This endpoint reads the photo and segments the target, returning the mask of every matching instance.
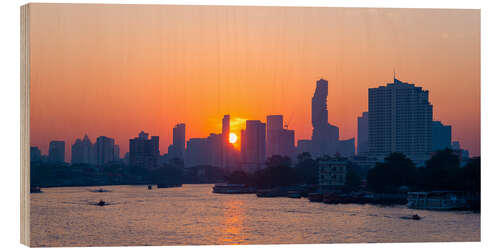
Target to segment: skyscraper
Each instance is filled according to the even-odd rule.
[[[230,156],[231,146],[229,141],[230,127],[230,115],[224,115],[222,122],[222,167],[225,169],[230,161]]]
[[[184,159],[185,149],[186,144],[185,141],[185,124],[181,123],[176,125],[173,129],[173,143],[171,149],[169,146],[169,158],[172,159],[176,158],[183,159]]]
[[[208,142],[207,138],[192,138],[187,141],[185,164],[186,167],[190,167],[202,165],[210,165],[210,155]]]
[[[95,147],[96,153],[97,166],[98,165],[103,165],[114,160],[115,157],[114,152],[114,139],[105,136],[101,136],[96,139]]]
[[[119,161],[120,159],[120,148],[118,144],[114,144],[113,153],[113,161]]]
[[[363,155],[367,153],[368,151],[368,112],[363,112],[362,116],[357,118],[358,125],[357,134],[357,155]]]
[[[450,126],[443,125],[440,121],[433,121],[432,124],[432,151],[442,150],[446,148],[451,148],[452,131],[452,127]]]
[[[94,162],[92,162],[93,146],[94,146],[86,134],[85,135],[83,139],[78,138],[72,146],[71,149],[71,163],[74,164],[90,164]]]
[[[63,141],[51,141],[49,145],[49,151],[48,158],[49,162],[54,163],[64,163],[65,161],[65,142]]]
[[[283,129],[283,115],[267,115],[266,136],[266,157],[269,157],[273,155],[279,155],[292,157],[294,152],[295,142],[295,134],[293,130]]]
[[[151,136],[151,139],[149,139],[149,134],[145,133],[142,130],[137,137],[130,140],[129,145],[130,149],[129,156],[129,165],[141,166],[147,168],[155,168],[158,166],[160,153],[159,150],[159,136]]]
[[[369,111],[368,149],[370,155],[382,159],[392,152],[399,152],[404,154],[411,159],[418,165],[422,165],[424,161],[428,159],[432,148],[432,122],[433,108],[429,101],[429,92],[412,84],[402,82],[394,77],[394,82],[387,85],[369,89]]]
[[[328,123],[328,117],[327,103],[328,89],[328,81],[321,79],[316,82],[316,87],[314,95],[312,98],[312,104],[311,109],[313,130],[312,141],[312,155],[317,156],[328,155],[332,155],[336,153],[336,147],[338,143],[339,139],[339,128]]]
[[[241,156],[243,164],[253,169],[258,169],[262,167],[265,162],[266,158],[265,156],[266,152],[266,124],[261,122],[258,120],[246,120],[246,129],[241,131]]]

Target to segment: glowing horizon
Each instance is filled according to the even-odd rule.
[[[295,140],[311,138],[311,100],[317,79],[323,78],[329,81],[328,111],[330,123],[339,127],[341,139],[357,137],[357,117],[368,110],[368,88],[380,86],[392,81],[394,68],[399,79],[429,90],[431,103],[434,107],[434,119],[452,126],[452,141],[458,141],[475,156],[480,154],[480,10],[340,8],[191,6],[155,5],[31,4],[31,100],[31,145],[39,147],[47,155],[49,140],[62,140],[66,141],[66,162],[70,159],[71,144],[86,133],[94,143],[96,137],[103,135],[113,138],[120,147],[121,158],[128,150],[129,139],[135,137],[141,130],[160,137],[160,151],[163,155],[172,141],[172,128],[178,123],[186,123],[186,140],[221,132],[223,114],[231,114],[231,132],[238,136],[247,119],[265,121],[268,114],[282,114],[290,129],[295,130]]]

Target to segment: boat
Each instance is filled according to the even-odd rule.
[[[40,193],[42,192],[40,187],[38,186],[30,186],[30,193]]]
[[[297,191],[288,191],[288,198],[301,198],[301,193]]]
[[[288,197],[288,192],[286,189],[280,188],[274,188],[272,189],[261,189],[257,190],[256,195],[258,197],[264,198],[281,197]]]
[[[309,193],[308,196],[309,201],[312,202],[322,202],[323,200],[323,194],[321,193]]]
[[[247,185],[243,184],[229,184],[223,183],[225,184],[215,184],[213,188],[213,193],[226,194],[244,194],[255,193],[255,188],[249,187]]]
[[[160,184],[157,184],[157,188],[167,188],[178,187],[182,187],[182,184],[169,184],[164,183]]]
[[[442,210],[448,210],[461,209],[466,207],[466,200],[462,192],[452,191],[432,191],[430,192],[408,192],[408,200],[407,207],[414,209]]]

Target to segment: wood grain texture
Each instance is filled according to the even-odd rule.
[[[20,23],[21,23],[20,32],[21,36],[20,41],[20,92],[20,102],[21,109],[20,114],[21,123],[20,154],[21,168],[20,175],[21,179],[20,208],[21,208],[20,215],[20,228],[21,232],[20,239],[21,243],[30,246],[30,138],[30,116],[29,105],[30,75],[30,39],[29,32],[30,28],[29,9],[30,11],[29,4],[21,6]]]

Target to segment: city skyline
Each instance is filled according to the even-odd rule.
[[[160,137],[160,153],[165,154],[172,143],[172,128],[179,123],[186,123],[186,139],[206,137],[212,132],[221,131],[220,119],[225,114],[231,114],[231,131],[238,136],[247,119],[265,121],[268,114],[282,114],[290,128],[295,130],[295,141],[312,138],[310,99],[314,91],[313,82],[320,78],[329,79],[328,122],[339,127],[341,140],[357,137],[357,118],[368,109],[368,90],[390,81],[395,67],[398,77],[430,91],[430,102],[434,105],[433,118],[453,127],[452,141],[458,141],[475,156],[480,154],[480,138],[479,11],[452,10],[350,9],[327,8],[323,9],[289,8],[174,6],[156,9],[145,5],[134,22],[119,19],[133,10],[126,6],[100,10],[99,14],[94,13],[94,7],[74,8],[81,5],[63,5],[33,4],[31,95],[31,144],[39,147],[43,154],[47,154],[49,142],[55,140],[66,140],[66,161],[68,161],[71,143],[85,134],[92,138],[104,135],[115,139],[121,150],[121,158],[128,150],[128,140],[143,130]],[[163,23],[184,23],[182,17],[188,15],[200,21],[186,23],[182,30],[168,27]],[[235,19],[232,24],[214,25],[225,18]],[[124,32],[119,23],[127,23],[130,31]],[[57,53],[56,49],[76,52],[72,53]],[[149,22],[155,17],[162,16],[157,23]],[[83,23],[89,16],[94,17],[92,22]],[[117,38],[123,43],[115,47]],[[77,64],[80,68],[67,68]]]
[[[380,160],[389,154],[395,152],[406,154],[420,166],[431,156],[433,152],[447,148],[457,150],[465,157],[469,157],[469,151],[461,147],[459,141],[452,141],[452,126],[432,119],[433,106],[428,97],[430,91],[397,79],[395,73],[393,81],[369,90],[369,110],[357,118],[358,125],[357,146],[354,138],[339,141],[340,130],[336,126],[328,123],[328,81],[322,78],[316,81],[316,87],[311,104],[313,130],[311,138],[295,139],[295,131],[283,123],[284,118],[281,114],[267,115],[265,124],[259,120],[245,120],[245,129],[241,128],[239,136],[231,130],[231,116],[227,114],[223,116],[221,134],[214,130],[208,137],[198,138],[186,138],[186,123],[177,123],[173,129],[173,137],[167,153],[160,153],[160,137],[152,136],[150,141],[149,134],[141,130],[138,137],[130,139],[129,151],[124,154],[124,159],[129,152],[134,163],[137,153],[131,152],[132,148],[146,159],[136,160],[140,164],[147,160],[145,165],[156,166],[160,165],[161,157],[166,156],[171,160],[177,158],[184,160],[189,167],[198,164],[213,164],[224,168],[238,166],[249,169],[255,169],[264,164],[266,158],[276,154],[292,158],[306,151],[316,157],[339,154],[348,157],[356,156],[369,157]],[[99,135],[93,144],[86,133],[82,139],[78,138],[71,145],[71,163],[88,163],[101,165],[108,162],[120,160],[120,150],[114,139]],[[50,151],[47,156],[50,162],[64,162],[65,141],[50,140]],[[38,146],[32,145],[37,159],[42,155]],[[138,141],[144,146],[136,146]],[[95,155],[90,154],[96,148]],[[75,162],[75,151],[78,155]],[[237,150],[239,155],[233,155]],[[372,119],[373,125],[368,121]],[[360,152],[360,147],[365,147]]]

